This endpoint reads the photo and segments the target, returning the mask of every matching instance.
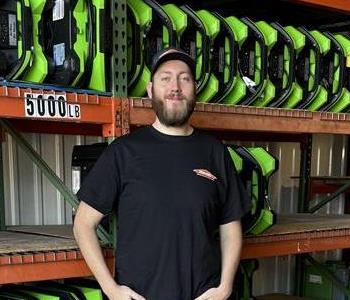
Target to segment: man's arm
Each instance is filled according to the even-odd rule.
[[[235,274],[239,265],[242,245],[242,234],[241,225],[240,221],[235,221],[220,226],[220,238],[222,258],[222,263],[221,280],[220,285],[223,289],[231,294]]]
[[[220,300],[224,300],[228,299],[232,292],[234,277],[236,273],[240,260],[240,256],[242,245],[242,236],[241,225],[240,221],[234,221],[220,226],[220,239],[222,260],[221,263],[221,279],[220,284],[217,288],[213,288],[208,290],[197,298],[194,300],[203,300],[207,299]]]
[[[127,300],[132,299],[141,300],[145,300],[145,298],[139,295],[126,286],[122,286],[117,284],[111,274],[105,262],[96,232],[96,228],[103,216],[101,213],[82,201],[79,206],[75,217],[73,230],[75,238],[81,250],[83,256],[85,260],[96,279],[100,284],[102,289],[109,299]]]

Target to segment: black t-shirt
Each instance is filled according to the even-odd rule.
[[[116,279],[119,284],[126,285],[149,300],[192,300],[210,288],[218,286],[220,282],[221,262],[219,237],[219,225],[240,219],[250,206],[237,175],[226,147],[219,141],[196,130],[189,136],[172,136],[161,133],[151,126],[142,128],[131,134],[116,139],[101,156],[85,180],[77,197],[105,215],[115,209],[118,214],[118,235],[116,255]]]

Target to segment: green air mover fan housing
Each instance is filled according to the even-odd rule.
[[[92,10],[91,5],[86,5],[90,1],[80,0],[72,0],[68,1],[60,0],[55,1],[51,0],[46,0],[41,16],[39,24],[39,43],[41,44],[43,52],[52,68],[52,71],[48,73],[45,79],[45,83],[55,84],[67,86],[76,86],[81,87],[85,77],[89,78],[91,71],[92,45],[92,34],[88,20],[88,11],[92,16]]]
[[[44,50],[42,44],[42,34],[43,26],[42,28],[43,19],[42,21],[46,0],[30,0],[30,5],[32,13],[33,23],[33,53],[34,57],[30,67],[27,71],[22,78],[23,80],[38,83],[43,83],[47,75],[52,73],[54,70],[54,63],[52,59],[44,53]]]
[[[302,50],[298,53],[296,61],[296,83],[300,86],[302,90],[302,95],[301,100],[296,106],[296,108],[301,109],[312,109],[317,106],[321,103],[325,101],[324,92],[318,93],[321,89],[320,83],[321,79],[321,49],[322,45],[320,45],[312,34],[304,28],[302,27],[297,29],[305,36],[305,44]],[[315,100],[315,96],[319,95],[319,100]]]
[[[140,0],[127,0],[127,44],[128,66],[128,86],[132,86],[139,75],[143,64],[142,43],[143,37],[143,33],[146,31],[147,25],[148,27],[152,20],[152,8]]]
[[[195,60],[196,66],[196,71],[195,78],[197,85],[197,94],[200,94],[206,86],[210,76],[210,34],[207,28],[201,18],[189,7],[189,6],[185,5],[180,7],[181,11],[186,14],[186,26],[181,33],[179,37],[179,47],[187,53]],[[175,19],[177,15],[172,14]]]
[[[197,16],[201,19],[206,29],[209,34],[210,43],[209,58],[209,67],[208,71],[210,75],[206,84],[202,90],[197,94],[197,101],[202,102],[209,102],[216,95],[218,91],[219,85],[218,79],[212,71],[213,64],[218,64],[218,62],[213,60],[212,52],[215,39],[220,31],[220,22],[218,18],[209,12],[205,10],[201,10],[196,12]]]
[[[246,84],[246,91],[244,96],[238,104],[245,105],[249,105],[253,104],[255,100],[259,98],[263,92],[266,84],[267,76],[267,46],[268,42],[261,31],[250,19],[245,17],[240,20],[248,26],[248,39],[241,45],[239,53],[239,61],[238,65],[240,76]]]
[[[139,75],[132,85],[129,88],[129,95],[137,97],[141,97],[145,95],[148,82],[151,80],[151,70],[150,72],[153,56],[159,51],[170,46],[176,47],[175,25],[172,23],[171,19],[162,7],[156,2],[152,0],[144,0],[144,3],[148,5],[152,10],[151,20],[146,27],[143,33],[143,39],[141,43],[143,47],[142,49],[143,63]]]
[[[277,30],[264,21],[259,21],[254,24],[259,28],[264,37],[265,43],[267,50],[267,59],[269,63],[269,57],[271,55],[271,51],[276,43],[278,38],[278,34]],[[272,100],[275,96],[275,91],[276,87],[275,86],[269,78],[267,76],[266,81],[266,83],[263,91],[259,97],[252,103],[250,104],[252,105],[260,107],[266,107]]]
[[[236,64],[233,60],[233,62],[237,70],[232,71],[235,73],[235,77],[231,87],[228,87],[227,93],[223,95],[221,100],[219,102],[230,105],[234,105],[238,103],[245,97],[246,93],[246,85],[241,76],[240,72],[238,72],[238,53],[240,52],[242,47],[248,38],[248,26],[240,20],[233,16],[231,16],[224,19],[229,26],[233,33],[236,41],[238,45],[237,55],[236,59],[235,57],[236,51],[232,50],[228,51],[227,52],[233,54],[229,59],[231,64],[231,59],[235,59],[237,60]],[[225,71],[225,77],[231,76]],[[226,45],[225,46],[225,54],[226,56]]]
[[[330,39],[320,32],[316,30],[312,30],[310,33],[318,44],[320,49],[320,57],[319,86],[317,92],[311,100],[309,104],[305,108],[312,111],[316,111],[326,104],[328,97],[329,92],[325,86],[327,84],[327,80],[323,80],[323,75],[324,71],[329,65],[328,60],[331,60],[332,53],[330,53],[331,47],[331,43]],[[324,66],[325,63],[328,66]]]
[[[270,52],[268,60],[268,72],[269,82],[272,83],[275,89],[275,94],[274,99],[270,102],[268,104],[269,107],[280,107],[284,104],[291,93],[295,79],[295,75],[294,68],[296,52],[295,45],[292,38],[286,30],[278,23],[275,22],[270,24],[277,32],[277,40]]]
[[[15,0],[3,0],[0,4],[0,26],[1,30],[0,41],[0,78],[8,80],[17,79],[26,71],[30,64],[32,57],[33,38],[32,35],[32,15],[29,0],[13,1]]]
[[[330,47],[330,51],[324,59],[322,66],[322,85],[326,88],[328,93],[328,97],[326,105],[320,109],[324,111],[340,112],[346,109],[350,105],[349,100],[350,100],[348,96],[349,92],[345,87],[345,83],[344,76],[345,78],[346,60],[346,54],[347,50],[342,43],[340,43],[334,35],[328,32],[322,33],[329,39],[331,43]]]
[[[252,201],[252,209],[242,219],[242,225],[244,233],[253,234],[258,234],[264,231],[274,223],[275,216],[267,202],[267,190],[269,177],[278,169],[278,163],[276,159],[270,155],[267,151],[262,148],[249,148],[249,149],[239,146],[232,146],[229,150],[233,161],[240,177],[246,187]]]
[[[287,108],[291,109],[296,107],[303,99],[303,90],[297,81],[296,75],[296,71],[294,65],[296,65],[299,55],[301,55],[306,44],[306,37],[301,31],[296,28],[292,26],[282,27],[285,31],[291,38],[295,52],[294,51],[293,63],[293,68],[294,76],[292,84],[290,93],[289,94],[281,105],[283,108]]]
[[[222,102],[232,90],[235,84],[237,76],[238,64],[238,43],[235,36],[231,23],[227,22],[221,15],[217,13],[212,14],[219,20],[220,24],[220,31],[213,40],[212,49],[211,70],[212,76],[218,80],[218,89],[214,96],[211,98],[210,102]]]
[[[93,49],[92,64],[91,75],[86,86],[90,89],[105,92],[111,91],[111,80],[110,75],[112,71],[111,66],[112,48],[112,44],[113,21],[110,16],[111,0],[88,0],[92,1],[93,17],[92,15],[93,33]]]
[[[343,86],[342,93],[339,98],[338,102],[331,106],[328,110],[332,112],[347,112],[349,111],[350,103],[350,91],[349,93],[350,87],[349,77],[350,59],[349,61],[350,55],[350,36],[349,36],[342,34],[335,34],[334,37],[340,45],[342,47],[344,54],[344,72],[342,80],[340,77],[342,81],[341,85]]]

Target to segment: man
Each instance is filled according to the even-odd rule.
[[[109,299],[164,300],[220,300],[229,299],[236,270],[238,266],[242,241],[240,219],[249,207],[242,186],[237,177],[227,150],[221,142],[194,129],[189,123],[189,119],[194,109],[196,89],[194,78],[195,64],[191,57],[179,49],[170,48],[163,51],[154,58],[152,69],[152,79],[147,90],[156,114],[156,119],[152,126],[148,126],[115,140],[102,155],[86,179],[77,197],[81,200],[75,219],[74,234],[85,259]],[[111,276],[104,261],[95,231],[97,225],[103,216],[114,210],[118,213],[118,236],[116,256],[116,276],[115,281]]]

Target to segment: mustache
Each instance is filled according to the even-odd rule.
[[[175,98],[183,100],[187,99],[186,98],[182,93],[174,92],[171,93],[166,96],[166,98],[171,99]]]

